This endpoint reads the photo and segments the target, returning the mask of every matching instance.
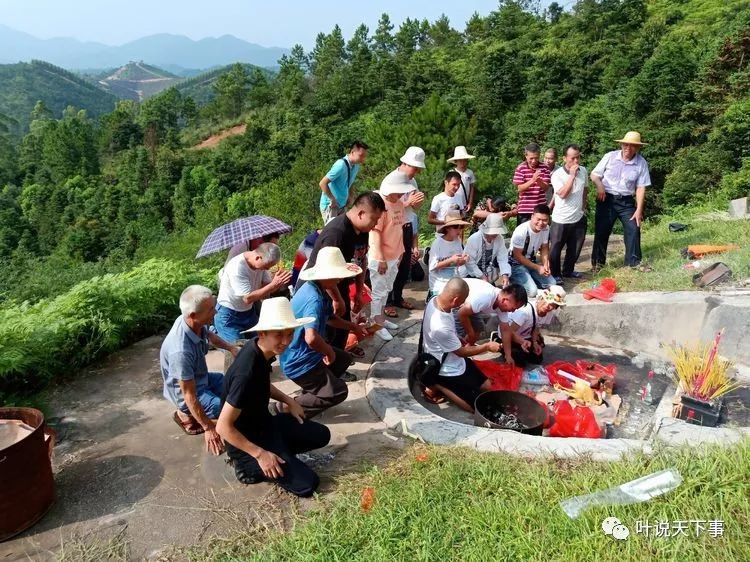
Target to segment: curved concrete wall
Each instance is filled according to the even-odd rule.
[[[636,353],[641,352],[664,357],[663,344],[710,341],[721,328],[725,329],[719,352],[739,365],[750,366],[750,345],[746,337],[750,332],[750,291],[705,293],[697,292],[674,292],[618,293],[611,304],[595,300],[588,301],[578,294],[568,295],[568,305],[560,312],[559,321],[550,326],[548,331],[585,340],[593,344],[623,348]]]

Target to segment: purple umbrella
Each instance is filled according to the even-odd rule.
[[[207,237],[196,256],[198,258],[229,248],[237,244],[254,240],[273,233],[285,234],[292,231],[292,227],[278,219],[261,215],[255,215],[238,219],[217,228]]]

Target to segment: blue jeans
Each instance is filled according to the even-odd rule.
[[[528,297],[532,298],[536,296],[538,289],[544,289],[556,284],[554,277],[542,275],[535,270],[531,270],[523,265],[511,265],[512,272],[510,278],[511,283],[515,283],[523,286],[526,290]]]
[[[200,384],[196,383],[196,392],[198,400],[207,416],[211,419],[218,419],[221,408],[221,397],[223,393],[224,383],[224,377],[223,373],[217,372],[209,372],[206,380]],[[183,399],[178,406],[183,413],[190,414],[189,410]]]
[[[221,305],[216,304],[216,314],[214,318],[214,325],[219,336],[228,343],[233,344],[237,341],[246,338],[241,332],[255,325],[258,321],[258,317],[255,306],[248,310],[240,312]]]
[[[608,242],[616,220],[620,221],[623,227],[625,250],[625,265],[632,267],[639,265],[642,259],[640,237],[640,229],[631,218],[636,209],[636,202],[634,196],[621,196],[607,193],[604,201],[596,201],[595,226],[595,233],[592,251],[592,267],[598,267],[606,264]]]

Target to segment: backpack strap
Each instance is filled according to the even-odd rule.
[[[346,167],[347,171],[347,191],[351,186],[351,166],[349,162],[346,158],[347,157],[342,157],[341,159]]]

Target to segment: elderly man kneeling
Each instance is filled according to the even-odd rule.
[[[247,485],[267,480],[274,482],[289,492],[302,497],[310,497],[318,487],[320,477],[295,455],[325,446],[330,441],[330,432],[326,426],[306,419],[304,410],[300,405],[270,382],[273,360],[287,349],[294,336],[294,330],[316,321],[314,317],[295,318],[290,302],[282,296],[263,301],[258,323],[247,331],[257,332],[257,337],[244,346],[227,373],[223,396],[223,405],[216,429],[226,442],[228,456],[232,460],[238,480]],[[289,412],[271,416],[268,407],[271,397],[285,405]]]
[[[235,357],[240,350],[207,329],[215,315],[216,300],[210,289],[199,285],[193,285],[186,288],[181,295],[179,303],[182,314],[175,321],[160,349],[160,364],[163,381],[163,396],[178,408],[173,416],[176,423],[189,435],[204,433],[208,452],[218,455],[223,451],[221,439],[215,429],[214,420],[219,416],[224,377],[222,373],[209,372],[205,358],[209,342],[219,348],[230,351]]]

